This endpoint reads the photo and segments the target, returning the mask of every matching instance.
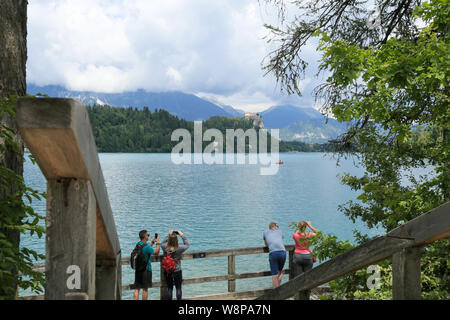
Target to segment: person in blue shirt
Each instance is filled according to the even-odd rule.
[[[138,244],[142,247],[142,251],[145,258],[147,262],[147,268],[142,271],[135,271],[134,296],[134,301],[139,299],[140,288],[143,290],[142,296],[142,300],[148,300],[148,288],[152,288],[152,278],[151,255],[159,255],[160,247],[159,237],[156,238],[154,237],[150,245],[147,243],[149,238],[149,233],[145,230],[139,231],[139,236],[140,240]],[[156,250],[152,248],[156,242]]]
[[[271,271],[273,288],[278,287],[281,283],[283,274],[282,273],[283,268],[286,260],[286,254],[285,247],[283,243],[283,235],[276,222],[271,222],[269,225],[269,229],[264,232],[263,237],[265,246],[269,248],[269,262]]]

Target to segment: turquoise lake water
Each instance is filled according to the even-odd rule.
[[[310,220],[312,225],[324,232],[352,241],[354,228],[373,236],[383,231],[369,230],[361,223],[353,223],[337,209],[339,205],[356,198],[357,194],[341,184],[337,175],[347,172],[357,175],[362,172],[349,160],[343,160],[337,168],[335,159],[323,153],[280,153],[280,159],[284,161],[276,175],[260,175],[260,165],[241,165],[173,164],[170,154],[116,154],[101,153],[99,157],[118,233],[123,256],[129,256],[138,239],[138,232],[145,228],[150,234],[159,233],[161,238],[171,229],[182,230],[192,244],[188,251],[211,250],[263,246],[262,234],[272,220],[277,222],[284,234],[285,244],[293,244],[292,231],[288,226],[292,221]],[[227,257],[219,258],[187,260],[182,262],[183,278],[227,274]],[[269,270],[267,253],[262,255],[236,256],[236,273],[243,273]],[[227,281],[213,283],[185,285],[183,289],[183,297],[227,291]],[[27,185],[40,191],[46,191],[46,181],[38,166],[26,161],[24,165],[24,175]],[[271,277],[236,280],[237,291],[271,287]],[[45,254],[45,239],[23,235],[20,244],[32,248]],[[123,266],[123,284],[134,283],[134,271],[128,266]],[[45,201],[35,201],[32,205],[38,213],[45,216]],[[153,281],[159,281],[159,263],[153,263]],[[150,289],[150,299],[159,299],[159,288]],[[123,299],[131,299],[133,291],[123,291]]]

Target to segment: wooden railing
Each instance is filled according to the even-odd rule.
[[[269,290],[257,298],[263,300],[276,300],[287,299],[291,297],[308,298],[307,291],[352,272],[392,257],[393,273],[393,299],[421,299],[421,283],[420,248],[437,240],[445,238],[450,236],[450,201],[410,221],[386,234],[335,257],[304,273],[274,289]]]
[[[253,247],[251,248],[244,248],[190,252],[185,252],[182,256],[182,260],[199,260],[198,263],[201,263],[204,259],[220,257],[228,257],[228,273],[226,274],[183,279],[183,285],[206,283],[221,281],[228,281],[228,291],[223,293],[189,297],[185,299],[199,299],[203,300],[214,299],[247,299],[254,298],[267,291],[267,288],[245,291],[236,291],[236,280],[271,276],[271,271],[264,271],[241,273],[236,273],[236,257],[241,255],[268,254],[268,247]],[[283,273],[288,275],[289,279],[293,279],[292,268],[292,262],[294,245],[285,245],[289,255],[288,261]],[[160,298],[164,300],[166,293],[167,287],[162,273],[164,269],[160,268],[160,281],[156,281],[151,284],[153,288],[160,287]],[[162,255],[151,257],[152,263],[161,263],[162,259]],[[133,284],[127,284],[122,286],[122,291],[133,290]],[[121,259],[121,265],[130,265],[129,256]],[[44,272],[44,265],[35,265],[34,270]],[[28,299],[33,298],[29,295]]]
[[[268,247],[253,247],[251,248],[228,249],[220,250],[189,252],[185,252],[182,256],[182,260],[201,260],[209,258],[222,257],[228,257],[228,274],[183,279],[183,285],[204,283],[222,281],[228,281],[228,292],[217,294],[191,297],[187,299],[200,299],[204,300],[211,299],[243,299],[254,298],[268,290],[262,289],[247,291],[236,292],[236,280],[271,276],[270,271],[264,271],[244,273],[236,273],[236,256],[243,255],[248,255],[268,253]],[[167,288],[163,274],[164,270],[160,267],[160,282],[153,282],[153,287],[160,287],[160,298],[164,300]],[[290,252],[289,259],[289,267],[282,272],[289,275],[289,279],[293,278],[291,272],[292,261],[294,245],[286,245],[286,250]],[[162,256],[152,256],[152,262],[162,262]],[[122,261],[123,264],[129,264],[129,258],[124,258]],[[133,287],[130,285],[125,285],[122,290],[128,290]]]
[[[76,100],[60,98],[23,98],[18,101],[16,120],[21,135],[47,180],[45,291],[45,299],[121,299],[121,251],[117,233],[90,123],[85,106]]]
[[[121,266],[128,263],[128,258],[122,259],[119,241],[87,112],[83,104],[72,99],[56,98],[19,98],[16,119],[20,133],[47,180],[47,188],[45,288],[45,299],[120,299],[122,290],[121,279]],[[246,298],[259,293],[263,293],[258,299],[286,299],[294,296],[305,299],[309,290],[349,273],[391,257],[393,262],[393,299],[420,299],[420,247],[446,237],[450,236],[450,201],[412,220],[392,231],[332,259],[274,289],[263,289],[249,293],[236,293],[236,280],[270,275],[269,271],[236,274],[235,259],[236,255],[254,254],[267,252],[267,248],[262,247],[185,253],[182,259],[195,259],[228,256],[228,274],[224,275],[185,279],[184,284],[218,281],[228,281],[228,292],[218,298]],[[293,247],[288,245],[290,262],[288,271],[291,279]],[[153,286],[159,286],[162,298],[166,289],[165,283],[161,281]],[[152,261],[161,261],[161,257],[153,257]],[[124,289],[131,289],[128,284]]]

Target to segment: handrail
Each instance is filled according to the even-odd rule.
[[[203,258],[224,257],[234,255],[234,256],[241,255],[257,254],[268,253],[269,251],[267,247],[250,247],[246,248],[239,248],[225,249],[201,251],[189,252],[184,252],[181,257],[181,260],[187,260]],[[157,256],[153,255],[151,259],[152,262],[162,262],[163,255],[161,254]],[[45,264],[36,264],[33,268],[34,271],[44,271]],[[121,257],[121,265],[130,265],[130,257]],[[285,245],[286,251],[291,251],[296,247],[293,245]]]
[[[240,255],[247,255],[269,253],[268,247],[250,247],[248,248],[239,248],[189,252],[184,252],[181,257],[182,260],[204,259],[218,257],[232,257]],[[271,276],[271,271],[259,271],[257,272],[235,273],[191,278],[183,278],[183,284],[185,285],[212,282],[223,281],[232,282],[239,279],[245,279]],[[201,299],[212,299],[241,298],[254,298],[259,294],[267,291],[267,288],[255,290],[235,292],[235,288],[229,288],[228,292],[219,294],[200,296]],[[289,275],[289,278],[292,278],[292,261],[294,245],[285,245],[286,251],[289,251],[289,267],[284,269],[283,273]],[[166,285],[162,276],[160,281],[156,281],[152,283],[152,288],[160,287],[164,295]],[[151,262],[161,262],[163,255],[151,256]],[[33,266],[33,270],[43,272],[44,267],[43,263]],[[130,257],[125,257],[121,259],[121,265],[130,265]],[[122,291],[132,290],[132,284],[122,285]],[[228,264],[235,265],[235,260],[229,259]],[[198,297],[190,297],[187,299],[195,299]],[[30,299],[34,296],[28,296],[27,299]]]
[[[193,278],[186,278],[182,280],[184,285],[190,284],[211,282],[224,281],[228,281],[229,285],[227,294],[222,294],[218,296],[219,298],[240,296],[241,297],[256,297],[258,292],[265,292],[266,289],[246,292],[235,292],[235,287],[234,282],[238,279],[243,279],[270,276],[271,275],[270,271],[266,271],[243,273],[239,274],[235,273],[235,261],[234,257],[240,255],[246,255],[268,253],[269,251],[267,247],[252,247],[248,248],[226,249],[218,250],[187,252],[182,254],[181,260],[201,259],[217,257],[228,257],[228,274]],[[153,287],[160,287],[160,291],[161,299],[163,299],[165,294],[166,286],[163,275],[162,276],[163,269],[160,267],[161,273],[160,278],[160,282],[153,283]],[[291,268],[292,264],[292,254],[290,254],[289,264],[289,268],[284,269],[284,273],[289,275],[292,278]],[[152,256],[152,262],[161,262],[163,255]],[[286,250],[292,253],[295,248],[295,245],[285,245]],[[122,264],[129,264],[129,257],[122,259]],[[122,288],[125,290],[131,289],[131,284]],[[203,296],[202,299],[209,297],[210,296]]]
[[[121,249],[107,192],[87,111],[83,104],[73,99],[57,98],[20,98],[18,102],[16,118],[17,126],[21,135],[47,180],[46,257],[46,286],[45,295],[46,299],[73,299],[75,291],[78,298],[99,299],[120,299],[121,289]],[[76,281],[70,285],[67,278],[71,273],[80,279],[80,284]]]
[[[450,201],[402,225],[383,236],[376,238],[331,259],[274,289],[269,290],[256,299],[263,300],[276,300],[287,299],[299,293],[313,288],[349,273],[386,259],[393,256],[393,299],[403,299],[407,298],[420,299],[420,255],[417,250],[409,251],[410,248],[416,248],[450,236]]]

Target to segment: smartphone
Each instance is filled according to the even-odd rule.
[[[173,231],[173,234],[179,235],[178,231]]]
[[[158,233],[155,233],[155,239],[159,238],[158,237]]]

